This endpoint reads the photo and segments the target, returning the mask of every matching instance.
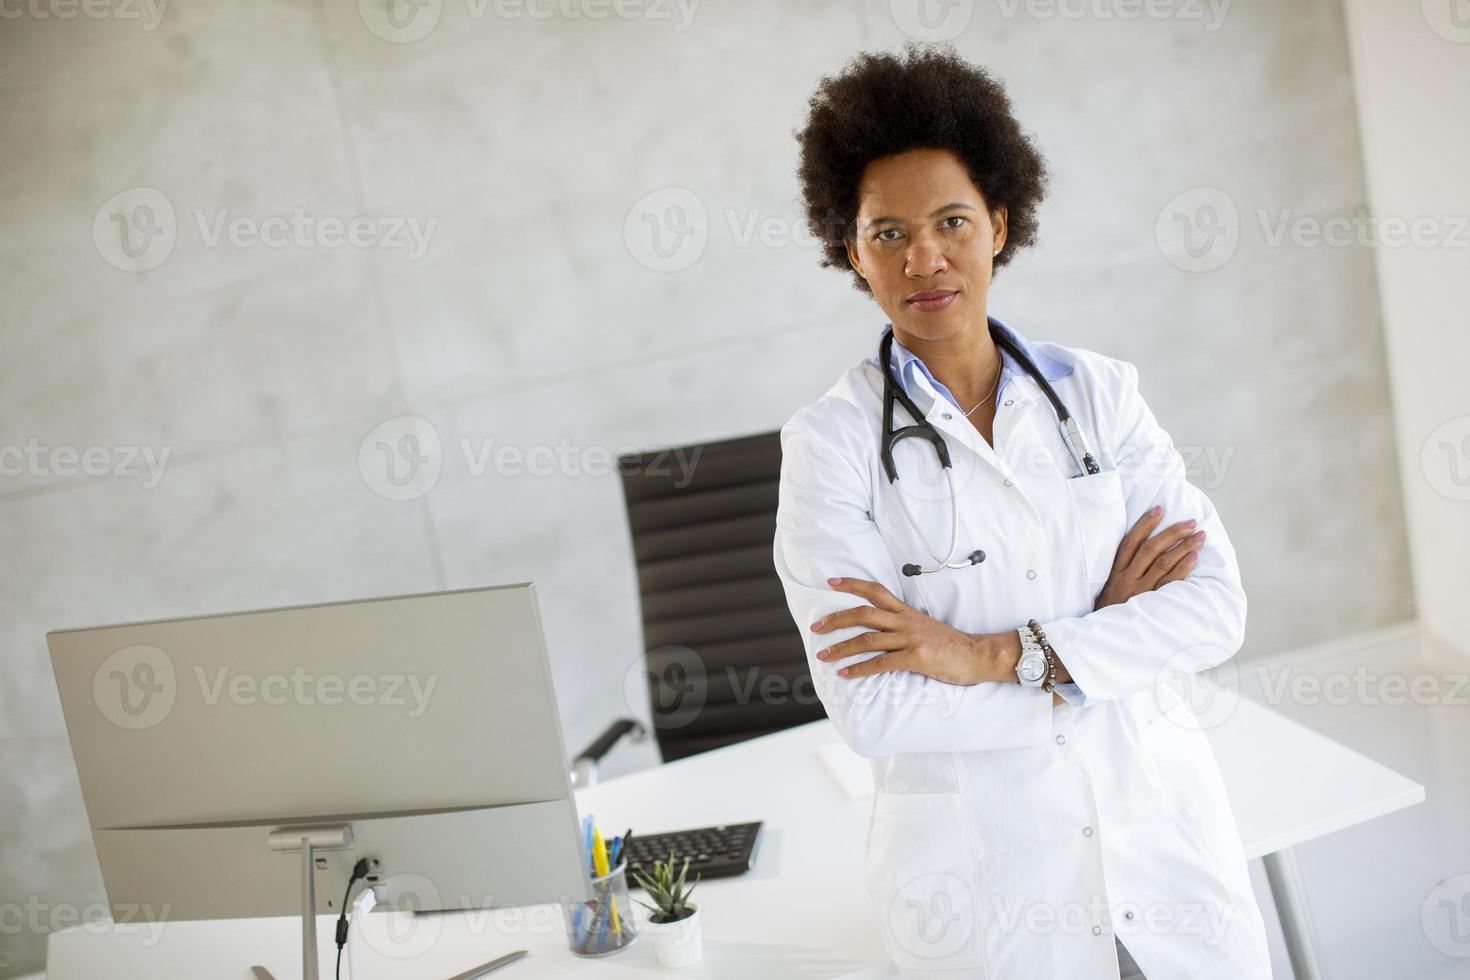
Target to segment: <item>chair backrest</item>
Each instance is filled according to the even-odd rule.
[[[664,762],[825,717],[825,711],[813,689],[801,634],[793,622],[772,557],[781,455],[778,431],[725,441],[625,455],[619,461],[639,581],[646,663],[655,732]]]

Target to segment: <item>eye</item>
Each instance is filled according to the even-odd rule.
[[[949,225],[946,227],[957,228],[968,220],[965,216],[959,215],[951,215],[942,220],[946,222],[952,221],[957,222],[960,224]]]
[[[874,235],[875,240],[890,242],[896,240],[893,238],[884,238],[883,236],[891,232],[897,233],[897,229],[890,227],[881,230]]]

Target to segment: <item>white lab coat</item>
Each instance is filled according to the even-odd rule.
[[[1119,977],[1115,938],[1126,945],[1149,980],[1270,980],[1264,928],[1216,761],[1187,701],[1167,698],[1168,679],[1223,662],[1241,646],[1246,610],[1236,559],[1221,520],[1205,494],[1186,481],[1182,459],[1138,392],[1134,365],[1084,349],[1032,342],[1028,347],[1074,369],[1053,385],[1086,434],[1104,472],[1078,478],[1049,401],[1024,371],[998,391],[993,448],[917,371],[912,398],[950,444],[960,504],[959,556],[981,547],[988,555],[982,565],[907,578],[899,572],[904,562],[933,562],[901,513],[878,456],[883,375],[868,361],[854,366],[820,399],[785,424],[774,559],[823,704],[847,745],[871,760],[876,786],[866,852],[866,883],[889,951],[904,978],[933,977],[1003,980],[1088,980]],[[965,632],[1000,632],[1037,619],[1085,697],[1053,708],[1051,695],[1013,682],[955,686],[904,670],[849,681],[834,671],[877,654],[820,662],[814,651],[864,632],[859,628],[813,634],[810,623],[863,600],[825,584],[830,575],[880,582],[903,601]],[[1156,502],[1163,505],[1161,526],[1194,516],[1208,537],[1188,578],[1095,612],[1091,610],[1125,530]],[[948,548],[949,503],[928,443],[910,438],[895,453],[913,514],[937,549]],[[910,422],[899,406],[895,426]]]

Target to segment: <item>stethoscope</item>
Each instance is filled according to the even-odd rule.
[[[938,563],[931,566],[909,563],[902,566],[903,575],[915,576],[948,568],[961,568],[979,564],[985,560],[985,551],[977,549],[960,561],[955,561],[959,524],[959,504],[954,485],[950,454],[943,436],[924,416],[893,376],[890,355],[893,339],[891,325],[884,333],[879,349],[879,360],[884,376],[884,398],[881,459],[891,485],[899,481],[892,447],[905,438],[918,437],[926,439],[934,448],[946,478],[951,504],[951,533],[948,553],[942,558],[931,546],[910,511],[901,489],[896,495],[903,513],[920,541]],[[1089,475],[1100,473],[1100,468],[1080,428],[1050,384],[1027,355],[992,323],[989,329],[996,344],[1019,362],[1048,398],[1056,413],[1063,438],[1081,471]],[[893,423],[895,401],[901,404],[917,424],[894,428]]]

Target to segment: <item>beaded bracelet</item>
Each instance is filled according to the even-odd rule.
[[[1047,666],[1047,675],[1041,685],[1043,690],[1048,693],[1052,693],[1056,685],[1056,655],[1046,638],[1039,623],[1034,618],[1027,622],[1027,627],[1031,630],[1042,650]]]

